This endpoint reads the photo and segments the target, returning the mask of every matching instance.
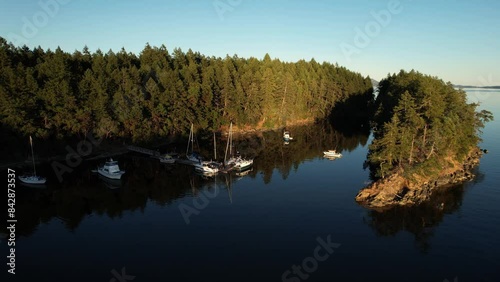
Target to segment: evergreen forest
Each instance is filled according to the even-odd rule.
[[[462,161],[477,146],[480,139],[481,128],[489,121],[493,119],[493,115],[486,110],[476,111],[478,104],[468,103],[465,91],[455,89],[451,83],[446,83],[440,79],[413,71],[408,72],[402,71],[397,74],[390,75],[379,83],[379,92],[375,101],[375,111],[373,119],[374,137],[368,156],[368,160],[375,178],[383,178],[396,173],[411,178],[415,175],[426,176],[433,176],[448,166],[454,161]]]
[[[165,46],[153,47],[147,44],[138,56],[123,49],[116,53],[111,50],[106,53],[98,50],[92,54],[87,47],[69,54],[59,48],[55,50],[45,50],[41,48],[15,47],[0,36],[0,119],[3,129],[24,136],[31,135],[41,138],[61,138],[93,134],[98,137],[123,138],[139,141],[176,134],[187,134],[191,123],[199,130],[214,131],[233,122],[239,127],[264,129],[284,127],[297,121],[310,121],[328,118],[334,113],[342,120],[348,121],[351,116],[368,115],[373,101],[373,91],[371,79],[335,64],[301,60],[296,62],[283,62],[266,54],[263,59],[228,56],[224,58],[206,56],[191,50],[184,52],[178,47],[169,52]]]

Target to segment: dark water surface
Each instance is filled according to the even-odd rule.
[[[280,133],[271,132],[244,138],[237,144],[242,153],[256,157],[254,169],[244,176],[222,175],[215,178],[205,178],[195,174],[190,167],[163,165],[154,160],[131,154],[118,157],[121,167],[126,170],[126,176],[120,183],[105,181],[90,172],[99,161],[83,162],[73,173],[65,175],[60,184],[49,166],[39,168],[50,177],[46,188],[18,187],[16,197],[17,210],[16,281],[435,281],[500,281],[500,192],[498,186],[500,182],[500,92],[491,90],[490,95],[474,90],[468,90],[471,98],[483,101],[482,107],[493,112],[498,119],[488,124],[484,131],[482,147],[490,151],[481,161],[476,180],[437,194],[432,201],[416,208],[400,209],[379,213],[364,209],[356,204],[354,197],[369,179],[363,165],[370,139],[366,133],[345,135],[324,124],[290,129],[296,140],[287,145],[282,142]],[[322,158],[322,150],[336,148],[343,152],[343,158],[332,161]],[[3,238],[0,250],[4,261],[7,254],[6,242]]]

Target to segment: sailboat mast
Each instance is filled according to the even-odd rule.
[[[213,132],[214,148],[214,159],[217,160],[216,146],[216,142],[215,131]]]
[[[232,156],[232,121],[230,124],[230,142],[229,155]]]
[[[224,165],[226,165],[227,156],[228,150],[230,144],[231,134],[231,129],[232,123],[231,123],[229,131],[227,143],[225,153],[224,161]]]
[[[188,155],[189,147],[189,142],[190,142],[189,138],[190,140],[191,130],[188,137],[188,140],[186,150],[186,156]]]
[[[188,155],[189,149],[189,145],[192,138],[193,130],[193,124],[191,124],[190,133],[188,139],[187,147],[186,152],[186,156]]]
[[[193,154],[194,151],[194,134],[193,123],[191,126],[191,133],[192,131],[191,138],[191,150]]]
[[[34,153],[32,141],[32,137],[30,135],[30,143],[32,154],[32,159],[34,170],[34,174],[36,177],[36,169],[34,157]]]

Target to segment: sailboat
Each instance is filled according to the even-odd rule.
[[[253,159],[244,159],[240,156],[238,152],[237,152],[236,156],[232,156],[232,123],[231,121],[229,132],[227,144],[224,161],[224,165],[227,166],[231,167],[236,170],[241,171],[248,169],[253,166]],[[227,159],[228,151],[229,149],[229,159]]]
[[[212,160],[210,161],[200,161],[199,163],[195,164],[194,163],[195,170],[196,170],[203,173],[211,174],[215,174],[220,171],[219,170],[222,164]],[[217,159],[216,147],[216,143],[215,132],[214,133],[214,158]]]
[[[189,161],[190,161],[194,164],[198,164],[202,162],[202,159],[200,155],[196,152],[194,152],[194,135],[193,124],[191,124],[191,126],[189,138],[186,151],[186,156]],[[190,146],[191,148],[191,153],[189,153],[189,152]],[[191,142],[191,146],[190,145]]]
[[[19,180],[24,183],[29,184],[45,184],[46,182],[46,178],[41,176],[37,176],[36,173],[36,169],[34,157],[34,153],[33,146],[32,138],[30,135],[29,141],[30,139],[30,143],[32,155],[33,169],[33,173],[32,175],[28,175],[26,174],[18,177]]]

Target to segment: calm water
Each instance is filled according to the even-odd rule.
[[[482,147],[490,151],[482,158],[477,180],[436,195],[432,201],[419,207],[378,213],[359,207],[353,198],[368,180],[368,173],[362,166],[370,140],[365,133],[346,135],[322,125],[292,128],[296,142],[282,144],[280,133],[266,133],[256,137],[245,137],[237,144],[242,153],[257,156],[254,169],[245,176],[225,175],[214,178],[204,178],[195,174],[187,167],[161,165],[155,161],[132,154],[120,156],[118,160],[127,173],[122,183],[106,182],[91,173],[98,161],[82,163],[74,173],[65,175],[60,185],[48,166],[39,168],[48,175],[52,184],[41,190],[19,186],[17,193],[17,281],[437,281],[500,281],[500,246],[498,242],[500,231],[500,171],[500,92],[468,90],[472,99],[481,99],[483,108],[493,111],[498,120],[488,124],[484,131]],[[343,158],[333,161],[322,158],[322,150],[335,147],[343,152]],[[319,241],[335,243],[328,253]],[[0,250],[4,259],[8,252],[4,238]],[[116,276],[123,268],[128,277],[124,279]],[[292,265],[299,265],[302,269],[294,275]]]

